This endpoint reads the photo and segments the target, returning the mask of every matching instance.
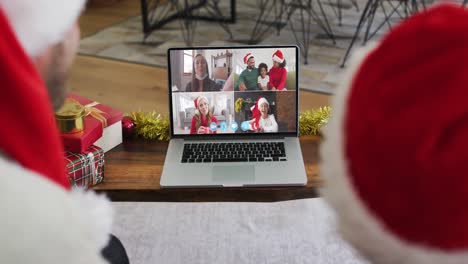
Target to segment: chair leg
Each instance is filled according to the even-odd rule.
[[[355,33],[351,41],[350,45],[349,45],[345,54],[342,62],[341,67],[344,67],[345,64],[352,48],[366,20],[371,7],[374,3],[375,0],[368,0],[366,5],[365,5],[364,9],[357,26],[356,29]]]
[[[326,14],[323,8],[323,6],[320,0],[317,1],[317,2],[319,6],[321,12],[324,20],[325,20],[326,29],[324,29],[324,30],[328,36],[332,39],[333,44],[336,44],[335,35],[334,37],[333,31],[331,27]],[[311,10],[312,11],[313,11],[312,7]]]
[[[358,6],[357,0],[350,0],[351,2],[355,7],[357,12],[359,12],[359,4]]]
[[[208,2],[207,2],[205,6],[205,9],[209,15],[209,16],[214,17],[219,17],[219,18],[223,17],[223,15],[220,8],[219,7],[219,1],[221,0],[213,0]],[[233,39],[233,35],[227,22],[220,19],[219,24],[228,34],[231,41]]]
[[[381,1],[382,0],[375,0],[373,5],[370,10],[369,16],[369,20],[367,24],[367,28],[365,34],[363,44],[365,45],[370,38],[369,39],[369,34],[374,21],[375,16],[378,6]],[[386,17],[385,19],[387,19]]]
[[[378,26],[368,39],[370,39],[374,37],[377,33],[389,20],[396,12],[397,14],[397,9],[403,4],[401,3],[394,8],[393,9],[385,20],[378,25]]]

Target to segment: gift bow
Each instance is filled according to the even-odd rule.
[[[102,123],[103,127],[103,128],[107,127],[107,121],[105,117],[101,114],[105,114],[105,112],[93,106],[95,106],[101,103],[99,103],[95,101],[85,105],[83,105],[79,102],[76,100],[72,98],[68,98],[72,101],[78,104],[83,106],[85,110],[85,116],[87,116],[89,115],[98,120]]]

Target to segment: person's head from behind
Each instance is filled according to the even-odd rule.
[[[206,60],[204,56],[200,54],[198,54],[194,57],[193,64],[193,71],[195,74],[195,78],[201,80],[207,77],[208,73],[208,65]]]
[[[5,13],[16,36],[27,55],[28,55],[46,84],[48,91],[54,110],[57,110],[63,103],[67,93],[65,86],[68,77],[68,73],[74,59],[79,43],[79,28],[77,24],[77,20],[85,4],[84,0],[61,1],[53,0],[0,0],[0,7]]]
[[[324,141],[321,147],[322,162],[320,170],[325,183],[324,196],[336,210],[338,230],[359,252],[373,263],[429,264],[436,263],[468,263],[468,212],[465,202],[468,198],[467,170],[468,144],[466,137],[468,130],[468,92],[466,88],[468,65],[468,11],[457,5],[441,4],[408,18],[396,27],[377,44],[369,49],[357,51],[349,62],[348,71],[336,91],[333,106],[333,114],[324,131]]]
[[[268,70],[268,66],[264,63],[260,63],[258,67],[259,71],[259,75],[263,78],[267,75]]]

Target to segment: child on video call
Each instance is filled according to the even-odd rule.
[[[269,75],[269,81],[270,79],[269,85],[270,89],[274,91],[279,90],[286,90],[286,87],[287,71],[285,67],[286,65],[286,61],[283,54],[280,50],[277,50],[272,56],[273,64],[273,66],[270,70]]]
[[[195,108],[196,108],[195,113],[192,119],[190,130],[190,134],[209,134],[216,133],[216,131],[210,131],[210,124],[213,122],[217,124],[217,119],[212,114],[209,110],[209,103],[208,99],[204,96],[199,96],[194,100]]]
[[[264,97],[260,97],[257,101],[256,105],[251,107],[252,115],[253,119],[249,120],[248,122],[250,125],[249,129],[258,132],[278,132],[278,125],[273,114],[268,114],[269,107],[269,103]]]
[[[258,89],[261,90],[267,91],[268,89],[268,84],[270,80],[268,74],[267,76],[268,70],[268,66],[264,63],[260,63],[258,67],[259,71],[258,82],[257,80],[258,85]]]

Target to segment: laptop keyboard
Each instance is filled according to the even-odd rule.
[[[200,163],[223,162],[264,162],[287,161],[287,159],[283,142],[253,142],[249,143],[185,143],[181,163]]]

